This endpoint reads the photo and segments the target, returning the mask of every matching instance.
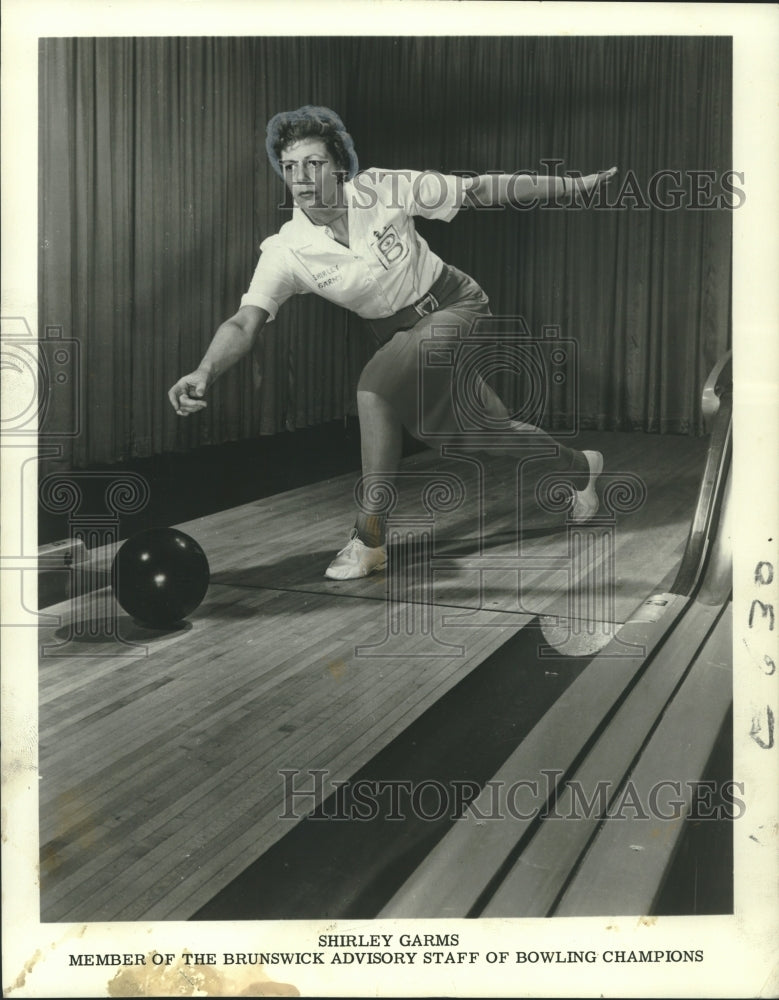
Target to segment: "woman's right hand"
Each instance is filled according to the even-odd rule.
[[[208,373],[200,368],[193,372],[180,378],[170,389],[168,395],[171,404],[179,416],[187,416],[205,408],[207,404],[204,397],[209,385]]]

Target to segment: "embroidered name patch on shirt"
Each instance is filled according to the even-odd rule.
[[[340,264],[336,264],[319,271],[312,275],[319,289],[326,288],[336,283],[344,280],[343,276],[340,272]]]

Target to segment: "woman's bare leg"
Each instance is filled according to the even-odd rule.
[[[358,410],[360,424],[362,467],[363,476],[376,476],[393,485],[402,455],[402,424],[394,410],[384,398],[373,392],[360,390],[357,394]],[[385,538],[385,517],[378,513],[374,514],[360,511],[355,525],[360,539],[370,547],[382,545]]]
[[[387,401],[374,392],[358,390],[357,396],[360,425],[362,465],[363,476],[371,476],[376,489],[376,513],[366,510],[359,510],[349,543],[336,556],[325,571],[328,577],[334,579],[353,579],[363,577],[383,568],[387,560],[384,547],[386,524],[386,506],[381,514],[381,499],[386,499],[386,491],[380,488],[380,482],[393,488],[402,453],[402,425],[400,419]],[[363,506],[370,508],[370,493],[363,493]]]

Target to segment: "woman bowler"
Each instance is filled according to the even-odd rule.
[[[168,393],[176,413],[185,417],[207,406],[204,397],[215,380],[256,345],[263,329],[292,294],[314,292],[356,313],[368,322],[378,347],[360,375],[357,393],[363,475],[392,482],[400,464],[403,426],[421,441],[431,434],[438,443],[454,442],[467,451],[467,438],[457,418],[452,366],[430,366],[419,372],[420,345],[435,328],[451,330],[451,340],[460,343],[476,321],[490,315],[488,299],[474,279],[441,261],[415,229],[414,216],[451,221],[460,209],[472,205],[570,203],[580,189],[588,194],[615,174],[616,168],[577,178],[522,175],[447,176],[434,172],[369,170],[359,173],[354,145],[339,116],[328,108],[305,106],[295,111],[278,113],[268,122],[266,147],[271,164],[290,189],[294,203],[292,220],[261,244],[261,255],[251,282],[236,314],[220,325],[197,370],[179,379]],[[598,510],[595,482],[604,465],[600,452],[569,449],[533,426],[511,420],[504,403],[484,381],[477,394],[486,426],[501,433],[503,453],[518,453],[526,447],[527,432],[556,449],[556,470],[589,475],[586,489],[572,492],[572,518],[585,522]],[[364,577],[385,567],[385,517],[360,511],[348,543],[324,571],[332,579]]]

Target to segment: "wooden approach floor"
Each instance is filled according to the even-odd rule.
[[[411,517],[410,532],[425,525],[420,489],[438,480],[462,499],[436,515],[431,581],[425,589],[414,570],[395,573],[389,601],[387,572],[362,581],[330,582],[321,573],[343,542],[352,518],[353,476],[343,476],[179,525],[201,543],[209,557],[212,575],[208,596],[183,629],[164,632],[145,629],[130,620],[103,590],[48,610],[58,622],[39,630],[41,918],[44,922],[187,919],[291,828],[284,819],[281,769],[327,768],[329,782],[346,780],[535,616],[548,623],[553,634],[557,615],[586,643],[604,641],[645,597],[669,587],[684,548],[705,457],[706,441],[641,435],[583,434],[579,445],[604,451],[608,474],[629,473],[647,492],[634,510],[606,517],[592,533],[570,534],[564,514],[540,512],[532,496],[544,465],[534,462],[517,487],[516,462],[489,458],[480,477],[473,463],[423,453],[405,460],[398,512]],[[106,565],[113,553],[98,552],[94,565]],[[421,626],[429,606],[431,628]]]

